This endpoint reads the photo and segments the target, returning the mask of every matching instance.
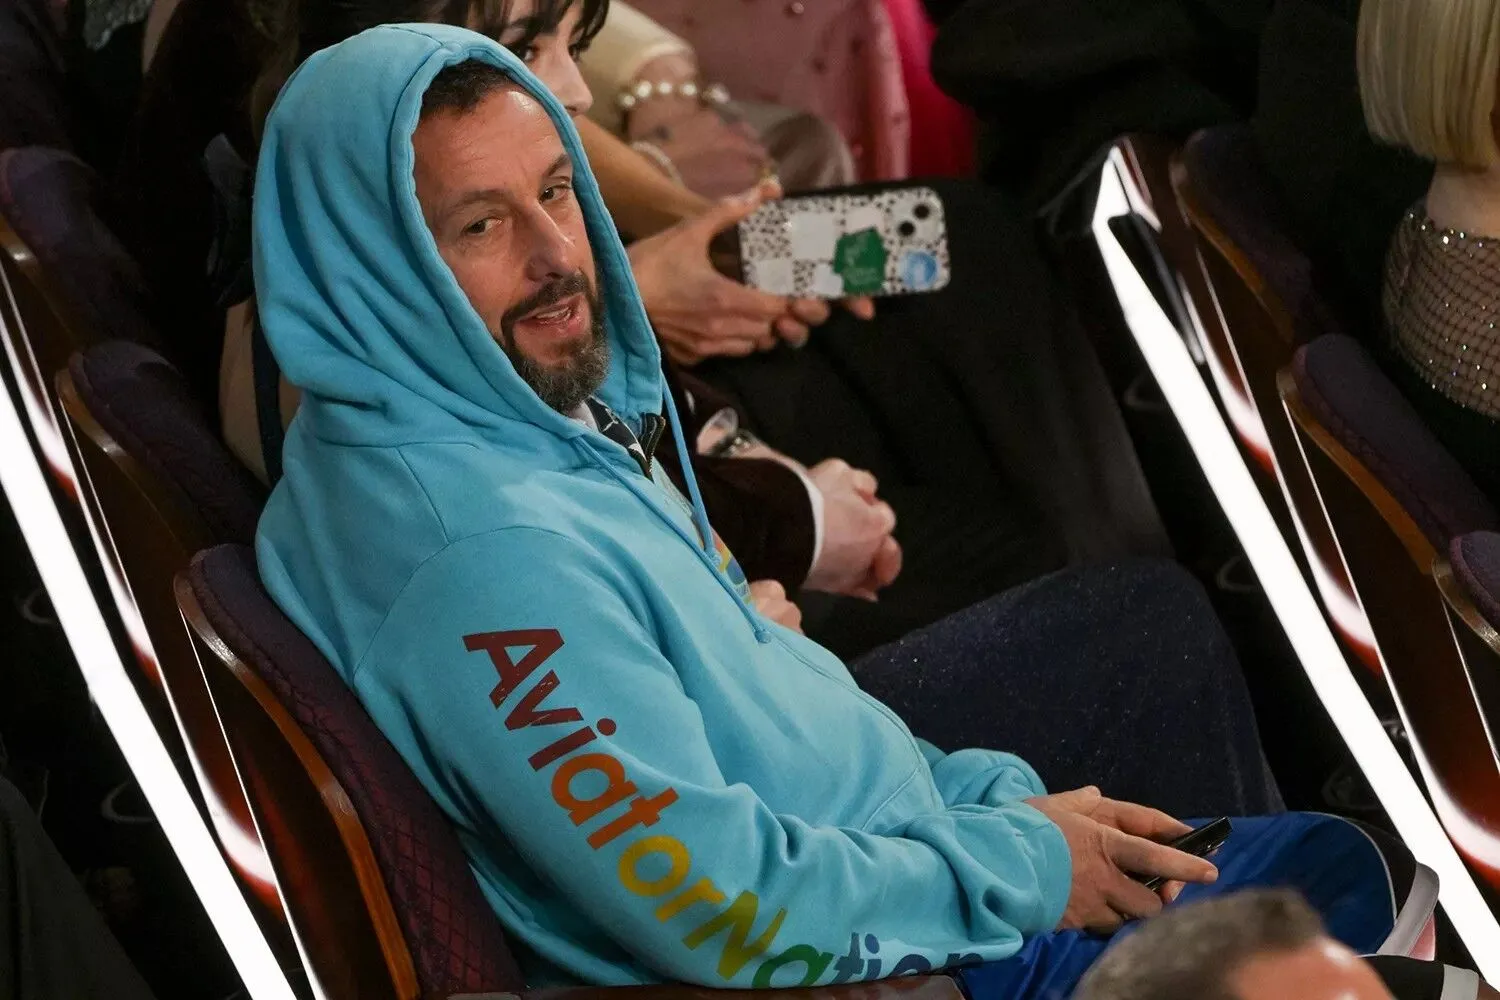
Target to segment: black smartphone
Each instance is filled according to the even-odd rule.
[[[1168,845],[1172,848],[1199,857],[1206,858],[1223,846],[1232,831],[1231,821],[1225,816],[1208,823],[1173,841]],[[1159,889],[1166,880],[1160,876],[1142,880],[1145,886],[1154,891]]]

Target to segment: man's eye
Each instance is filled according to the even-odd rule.
[[[542,199],[545,202],[564,200],[572,190],[572,185],[571,181],[561,181],[544,188],[542,194]]]
[[[525,64],[532,64],[540,53],[538,47],[534,45],[527,45],[515,53]]]
[[[490,218],[485,218],[476,221],[464,227],[463,234],[467,236],[480,236],[484,235],[491,230],[493,225],[497,220]]]
[[[590,42],[578,42],[569,46],[569,54],[571,59],[576,63],[590,49]]]

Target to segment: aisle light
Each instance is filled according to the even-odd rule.
[[[1360,647],[1366,662],[1376,661],[1377,645],[1366,615],[1356,599],[1331,579],[1322,559],[1308,558],[1308,566],[1324,606],[1347,640]],[[1220,397],[1231,423],[1248,448],[1269,462],[1272,473],[1285,493],[1285,482],[1261,416],[1257,411],[1245,384],[1244,395],[1227,388],[1220,392]],[[1220,330],[1229,331],[1230,325],[1225,315],[1199,249],[1194,247],[1195,262],[1205,280],[1208,297]],[[1216,351],[1208,351],[1204,360],[1212,372],[1215,383],[1222,387],[1233,385]],[[1300,517],[1287,495],[1288,508],[1292,511],[1291,520],[1304,552],[1312,552],[1312,546]],[[1191,294],[1183,292],[1189,310],[1196,319],[1197,313]],[[1274,413],[1270,419],[1281,418],[1281,413]],[[1236,373],[1242,381],[1244,372]]]
[[[123,564],[107,525],[100,523],[93,505],[83,504],[84,519],[120,618],[138,664],[161,689],[187,750],[187,760],[196,780],[219,845],[241,877],[253,883],[250,890],[258,895],[268,893],[279,895],[275,874],[261,842],[242,828],[223,801],[218,791],[207,777],[187,735],[187,730],[170,687],[163,678],[159,660],[130,585],[118,568]],[[98,496],[86,465],[80,462],[76,467],[78,492]],[[79,448],[76,429],[70,424],[65,428],[75,449]]]
[[[249,995],[256,1000],[297,1000],[153,725],[129,677],[57,509],[8,387],[0,395],[0,484],[10,504],[95,705],[100,712],[227,951]]]
[[[1123,157],[1114,149],[1105,167],[1092,227],[1126,322],[1238,539],[1319,698],[1412,855],[1435,871],[1440,879],[1440,903],[1487,981],[1500,981],[1500,926],[1361,690],[1235,444],[1181,338],[1159,306],[1108,226],[1109,219],[1131,210]]]

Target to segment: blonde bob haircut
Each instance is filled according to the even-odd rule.
[[[1483,170],[1500,162],[1492,113],[1495,109],[1500,61],[1500,0],[1363,0],[1359,17],[1357,61],[1360,89],[1367,125],[1376,138],[1403,147],[1436,162]]]

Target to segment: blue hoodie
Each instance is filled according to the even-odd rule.
[[[267,124],[255,191],[255,275],[261,321],[283,371],[305,394],[286,441],[284,472],[259,526],[258,554],[265,583],[279,604],[330,659],[457,828],[485,895],[519,944],[532,982],[643,983],[673,979],[724,988],[864,980],[1004,957],[1059,922],[1070,890],[1070,855],[1059,829],[1021,800],[1044,791],[1033,769],[1012,755],[976,749],[945,755],[915,737],[892,712],[860,691],[835,655],[756,614],[724,565],[690,480],[690,504],[607,437],[547,407],[514,371],[440,258],[414,195],[412,138],[425,88],[442,68],[472,57],[500,66],[546,107],[576,165],[575,191],[587,219],[614,362],[599,396],[633,427],[667,407],[683,470],[691,468],[663,386],[660,356],[620,245],[567,114],[515,58],[482,36],[445,26],[382,26],[314,56],[288,82]]]

